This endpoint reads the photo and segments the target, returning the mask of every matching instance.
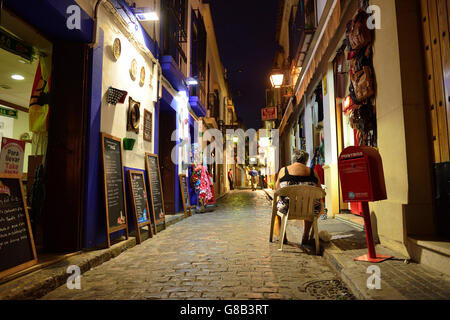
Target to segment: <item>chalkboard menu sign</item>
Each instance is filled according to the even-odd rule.
[[[146,166],[149,183],[153,213],[154,213],[156,219],[156,223],[163,223],[165,229],[165,215],[163,195],[162,187],[161,182],[159,162],[158,155],[154,154],[146,153]]]
[[[9,174],[0,174],[0,278],[4,277],[29,267],[37,263],[37,256],[32,233],[30,223],[26,202],[24,195],[22,183],[19,175]]]
[[[128,182],[131,195],[132,204],[133,208],[133,212],[134,220],[136,228],[136,235],[137,243],[141,244],[140,228],[147,225],[149,233],[149,237],[153,237],[153,233],[151,227],[151,221],[147,198],[147,191],[146,193],[144,174],[140,171],[130,170],[127,172],[128,176]]]
[[[110,234],[120,230],[126,230],[126,238],[128,239],[127,217],[125,197],[122,158],[122,148],[121,139],[102,133],[102,159],[104,179],[104,187],[107,227],[107,243],[108,247],[111,245],[110,240]]]
[[[191,211],[191,207],[188,188],[187,178],[185,174],[180,174],[179,177],[181,191],[183,204],[184,209],[185,217],[191,216],[192,215]]]

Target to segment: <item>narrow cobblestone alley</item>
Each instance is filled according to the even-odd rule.
[[[278,252],[278,243],[268,243],[271,206],[263,191],[235,190],[218,201],[218,208],[212,212],[195,215],[178,223],[111,260],[81,275],[81,290],[69,290],[65,284],[42,298],[44,299],[353,299],[352,295],[343,285],[321,257],[309,254],[296,245],[286,245],[283,252]]]

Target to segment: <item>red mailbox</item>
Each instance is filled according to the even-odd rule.
[[[362,204],[368,250],[368,254],[353,259],[358,261],[379,262],[392,258],[392,256],[376,255],[375,246],[373,239],[368,202],[378,201],[387,199],[385,183],[381,156],[375,148],[364,146],[353,146],[345,149],[341,154],[338,161],[338,167],[342,192],[343,202],[361,202]]]
[[[343,198],[343,202],[362,202],[383,200],[387,199],[382,163],[381,157],[375,148],[367,147],[361,147],[353,146],[345,149],[340,155],[338,164]]]

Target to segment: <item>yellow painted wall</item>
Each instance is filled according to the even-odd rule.
[[[371,205],[374,228],[378,234],[382,243],[405,253],[406,235],[417,232],[419,228],[412,228],[421,224],[421,232],[428,233],[432,232],[431,213],[431,191],[430,176],[426,173],[427,167],[426,160],[427,156],[426,139],[420,138],[417,142],[417,136],[426,137],[424,117],[420,115],[420,111],[423,106],[423,87],[416,85],[422,83],[420,79],[422,75],[417,72],[421,68],[417,57],[413,56],[421,49],[407,43],[418,45],[419,33],[414,32],[414,24],[411,19],[415,18],[414,13],[414,0],[405,5],[402,1],[382,0],[374,0],[370,3],[380,7],[382,18],[382,28],[375,31],[374,54],[374,65],[377,82],[377,94],[376,99],[378,135],[378,144],[383,163],[388,199]],[[412,158],[419,158],[425,161],[421,166]],[[424,184],[418,188],[419,179]],[[412,40],[411,34],[418,38]],[[416,126],[410,127],[413,122]],[[407,31],[409,26],[409,35]]]

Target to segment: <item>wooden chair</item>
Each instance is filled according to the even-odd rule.
[[[273,234],[275,218],[277,215],[281,217],[282,224],[281,222],[280,246],[279,250],[283,250],[283,240],[286,232],[287,220],[306,220],[313,221],[313,225],[316,248],[316,255],[319,255],[320,249],[317,219],[318,217],[314,215],[314,204],[315,200],[322,199],[326,194],[322,188],[305,185],[298,185],[296,186],[290,186],[282,188],[275,192],[273,199],[273,205],[270,234],[270,242],[273,242]],[[277,207],[278,197],[285,196],[289,197],[289,209],[287,214],[278,213]]]

